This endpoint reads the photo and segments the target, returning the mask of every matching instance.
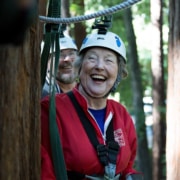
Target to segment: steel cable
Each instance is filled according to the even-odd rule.
[[[106,15],[114,14],[114,13],[123,9],[129,8],[131,6],[137,3],[142,0],[128,0],[119,4],[103,10],[87,15],[83,15],[74,17],[66,18],[58,18],[42,16],[39,16],[39,19],[44,22],[56,24],[65,23],[65,24],[76,23],[92,19],[98,17]]]

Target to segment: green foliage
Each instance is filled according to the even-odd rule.
[[[70,10],[71,14],[76,15],[83,15],[84,11],[81,5],[80,0],[75,0],[77,1],[73,0],[71,2]]]
[[[132,7],[133,13],[135,18],[137,16],[142,16],[144,18],[144,22],[148,24],[149,24],[150,20],[150,1],[147,1],[143,0],[137,4],[133,6]]]

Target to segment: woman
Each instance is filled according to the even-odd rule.
[[[127,73],[125,68],[126,60],[126,52],[125,47],[121,39],[115,34],[111,32],[106,32],[105,34],[97,33],[91,34],[85,38],[80,49],[80,57],[79,84],[73,89],[71,93],[65,94],[60,94],[56,95],[56,119],[58,128],[60,135],[65,162],[68,174],[68,179],[102,179],[117,179],[124,180],[129,178],[133,178],[132,174],[138,174],[133,168],[133,166],[136,154],[137,142],[135,129],[131,117],[123,106],[119,103],[113,100],[107,99],[110,93],[115,91],[121,79],[127,76]],[[49,101],[47,97],[42,101],[41,106],[42,145],[43,151],[42,156],[44,160],[42,164],[42,179],[52,179],[46,177],[55,177],[53,167],[50,145],[48,115]]]

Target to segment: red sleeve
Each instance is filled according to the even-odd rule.
[[[52,159],[50,159],[48,154],[43,146],[41,146],[41,180],[56,180],[55,175],[54,177],[53,166],[51,160]]]
[[[45,100],[42,100],[41,105],[41,180],[56,180],[54,171],[53,166],[53,164],[51,154],[50,142],[49,129],[49,102],[46,97]]]

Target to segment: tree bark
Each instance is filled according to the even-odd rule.
[[[66,17],[70,17],[69,6],[70,8],[69,0],[61,0],[61,17],[65,18]]]
[[[169,46],[168,59],[168,82],[167,91],[168,89],[167,96],[167,136],[166,147],[167,169],[167,180],[179,180],[180,174],[180,143],[179,139],[180,135],[180,83],[180,1],[178,0],[170,0],[170,4],[169,6],[170,10],[169,15],[169,41],[168,48]]]
[[[74,34],[76,42],[78,49],[81,47],[82,42],[86,35],[86,29],[84,23],[85,22],[77,22],[79,23],[75,23],[74,26]],[[79,10],[77,14],[77,11],[74,15],[78,16],[79,15],[83,15],[84,13],[84,0],[79,0],[77,1],[73,0],[77,7],[79,7],[78,10]]]
[[[136,40],[132,23],[132,13],[130,8],[124,11],[124,18],[126,33],[127,31],[128,46],[127,51],[128,49],[128,61],[130,66],[131,78],[133,93],[133,103],[136,126],[138,138],[138,143],[137,162],[138,170],[142,171],[145,180],[152,180],[151,168],[151,164],[147,143],[146,131],[145,122],[145,116],[143,108],[143,91],[141,81],[141,74],[138,62],[138,58]]]
[[[35,20],[27,30],[22,43],[18,45],[6,44],[0,45],[0,53],[1,57],[0,64],[0,82],[1,86],[0,91],[1,96],[0,105],[0,169],[0,179],[5,180],[9,179],[20,180],[40,180],[40,103],[40,44],[40,34],[39,25],[37,22],[38,18],[37,15]],[[14,27],[10,27],[13,34]]]
[[[162,163],[165,156],[165,152],[166,132],[165,109],[165,94],[164,77],[163,56],[162,35],[162,1],[160,0],[157,3],[157,0],[151,0],[151,12],[152,32],[153,36],[152,37],[152,58],[151,63],[152,77],[152,81],[153,89],[152,87],[153,99],[153,149],[152,153],[153,159],[153,180],[165,179],[165,174],[163,174],[163,169],[165,169],[165,164]]]
[[[39,79],[39,55],[37,52],[38,46],[36,41],[38,37],[32,26],[32,29],[28,32],[26,41],[23,45],[19,47],[7,46],[0,47],[1,60],[0,63],[0,81],[1,87],[0,92],[1,96],[0,111],[1,116],[0,127],[0,138],[1,136],[0,145],[1,149],[0,154],[0,166],[1,167],[0,179],[39,179],[40,165],[39,156],[40,158],[39,143],[40,145],[39,128],[39,98],[40,94]],[[29,51],[32,47],[33,51]]]

